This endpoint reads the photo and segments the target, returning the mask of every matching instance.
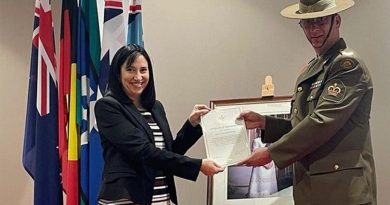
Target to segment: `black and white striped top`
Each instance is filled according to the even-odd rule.
[[[168,189],[168,185],[166,177],[162,171],[158,170],[156,170],[156,174],[154,188],[154,192],[152,202],[153,205],[169,205],[170,203],[170,198]],[[158,125],[155,121],[151,113],[147,111],[140,111],[141,113],[145,118],[153,133],[156,148],[162,149],[162,150],[166,149],[165,144],[164,138],[159,126]]]

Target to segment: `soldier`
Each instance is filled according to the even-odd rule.
[[[373,88],[371,77],[364,63],[355,51],[347,47],[339,32],[342,19],[338,13],[353,6],[354,0],[300,0],[300,2],[284,9],[281,13],[284,17],[296,19],[300,19],[300,24],[308,40],[316,52],[316,57],[311,60],[297,79],[291,105],[291,119],[287,120],[266,116],[250,111],[243,111],[238,118],[246,120],[247,129],[262,128],[262,142],[273,144],[268,147],[256,149],[248,158],[242,160],[240,164],[251,166],[261,166],[268,163],[272,160],[280,169],[294,163],[294,178],[293,189],[295,205],[322,205],[377,204],[376,191],[375,170],[371,140],[369,122]]]

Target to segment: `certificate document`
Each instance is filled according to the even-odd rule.
[[[240,108],[234,107],[236,108],[222,108],[213,110],[208,113],[201,118],[201,123],[206,147],[207,157],[216,161],[219,165],[226,166],[233,165],[246,157],[251,153],[248,142],[247,132],[244,120],[236,120],[240,113]]]

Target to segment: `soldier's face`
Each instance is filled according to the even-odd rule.
[[[326,17],[322,17],[310,19],[301,19],[300,24],[306,36],[314,48],[319,48],[323,46],[324,45],[324,41],[326,41],[327,36],[330,31],[332,23],[332,17],[330,16],[324,16]]]
[[[341,18],[338,14],[334,14],[336,15],[327,16],[319,18],[309,19],[300,21],[300,24],[307,38],[318,55],[321,55],[329,49],[336,42],[337,42],[340,37],[339,30],[341,23]]]

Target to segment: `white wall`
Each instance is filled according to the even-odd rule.
[[[144,36],[145,46],[152,58],[154,65],[157,96],[165,106],[173,133],[178,130],[195,103],[203,103],[208,104],[210,100],[231,98],[258,97],[265,75],[272,74],[276,88],[276,95],[287,95],[291,94],[299,69],[314,55],[296,21],[282,18],[279,13],[282,8],[295,2],[295,0],[270,1],[266,0],[217,0],[209,1],[187,0],[167,0],[163,1],[143,0]],[[0,103],[0,114],[3,118],[0,123],[1,141],[0,146],[0,198],[4,204],[32,204],[32,181],[22,167],[21,158],[23,139],[32,30],[33,0],[1,0],[0,5],[0,69],[2,74],[0,78],[2,99]],[[383,0],[356,0],[356,7],[342,13],[342,33],[349,45],[361,54],[370,70],[374,80],[375,91],[371,122],[372,128],[372,137],[377,167],[378,194],[379,204],[385,204],[390,198],[386,191],[390,189],[390,166],[386,159],[390,158],[388,150],[390,139],[386,131],[390,121],[389,110],[386,106],[390,104],[387,79],[390,74],[390,63],[387,59],[390,53],[390,30],[388,14],[390,2]],[[201,205],[206,203],[206,178],[201,175],[196,183],[177,179],[179,201],[185,205]],[[189,155],[195,157],[206,157],[202,139],[190,150]],[[53,10],[55,17],[55,27],[59,28],[60,1],[53,1]],[[57,32],[56,40],[60,39]]]

